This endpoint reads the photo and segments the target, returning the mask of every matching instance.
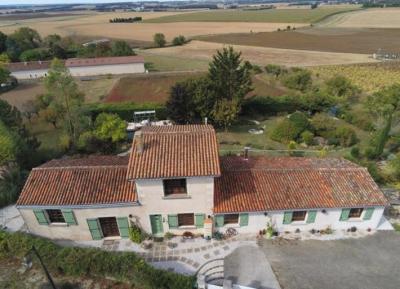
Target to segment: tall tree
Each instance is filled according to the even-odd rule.
[[[166,45],[166,41],[165,36],[163,33],[158,33],[154,34],[153,38],[154,42],[157,47],[164,47]]]
[[[368,97],[366,105],[371,115],[375,116],[375,126],[376,134],[374,138],[372,143],[374,150],[374,156],[379,157],[382,155],[384,148],[389,138],[393,123],[399,116],[400,106],[400,84],[395,84],[391,86],[383,89],[379,91]]]
[[[232,46],[217,52],[209,66],[208,74],[211,86],[214,93],[218,99],[225,99],[230,101],[235,100],[237,101],[239,105],[246,95],[252,90],[251,73],[251,68],[245,63],[243,63],[241,56],[241,52],[235,52]]]
[[[194,99],[194,88],[195,90],[194,80],[190,80],[186,81],[180,82],[171,87],[170,96],[166,104],[167,111],[170,118],[178,124],[185,124],[189,123],[193,120],[195,112]]]
[[[7,47],[6,46],[7,35],[0,31],[0,54],[6,51]]]
[[[111,51],[113,56],[127,56],[134,55],[134,53],[132,49],[126,41],[118,40],[119,41],[114,41],[111,46]]]
[[[45,86],[49,95],[51,95],[52,102],[49,104],[55,108],[66,122],[66,132],[70,139],[72,145],[76,144],[79,136],[81,121],[79,117],[79,111],[84,99],[84,95],[80,92],[76,83],[68,70],[63,63],[57,59],[54,59],[49,70],[48,75],[45,79]]]

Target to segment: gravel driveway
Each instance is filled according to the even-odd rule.
[[[331,241],[293,241],[281,242],[264,240],[260,245],[262,250],[267,257],[275,273],[282,288],[290,289],[400,289],[400,233],[393,232],[379,232],[371,236],[359,239],[351,239]]]

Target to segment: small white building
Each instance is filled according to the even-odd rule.
[[[279,232],[300,230],[347,229],[354,227],[361,229],[376,229],[382,217],[387,200],[373,180],[366,169],[343,159],[287,157],[261,157],[219,156],[216,134],[211,125],[176,125],[172,126],[145,126],[134,136],[130,157],[96,156],[78,159],[54,160],[32,170],[17,203],[18,208],[31,233],[55,239],[84,240],[110,238],[128,238],[129,226],[137,226],[157,237],[167,233],[182,234],[188,231],[194,234],[208,235],[207,229],[224,233],[233,226],[239,233],[256,234],[270,224]]]
[[[140,56],[123,56],[119,57],[109,57],[87,58],[72,58],[65,60],[65,65],[69,70],[72,76],[76,77],[85,76],[91,76],[113,74],[120,74],[143,73],[145,72],[144,62],[144,58]],[[12,76],[18,79],[32,79],[41,78],[46,76],[51,65],[51,61],[33,61],[31,62],[18,62],[7,64]]]

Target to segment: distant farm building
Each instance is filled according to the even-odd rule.
[[[382,49],[380,49],[375,53],[373,54],[373,58],[379,60],[396,60],[400,59],[400,53],[398,52],[389,52]]]
[[[83,76],[90,76],[112,74],[120,74],[143,73],[145,72],[144,62],[144,58],[140,56],[124,56],[120,57],[111,57],[89,58],[73,58],[65,60],[65,65],[70,71],[71,75],[76,77]],[[34,79],[44,77],[46,76],[51,65],[51,61],[33,61],[31,62],[21,62],[11,63],[7,66],[12,75],[18,79]]]

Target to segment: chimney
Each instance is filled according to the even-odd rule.
[[[248,160],[249,156],[249,153],[250,147],[244,147],[244,159],[247,160]]]
[[[206,116],[204,119],[204,124],[207,125],[208,123],[208,118]]]
[[[137,131],[135,134],[134,139],[135,137],[136,145],[137,153],[140,154],[143,152],[143,144],[142,133],[141,131]]]

